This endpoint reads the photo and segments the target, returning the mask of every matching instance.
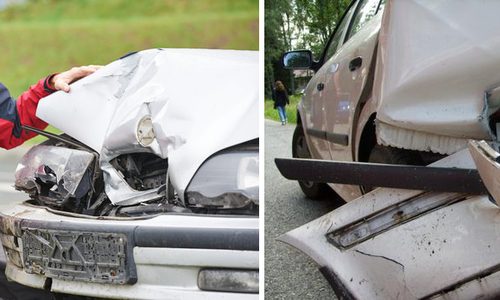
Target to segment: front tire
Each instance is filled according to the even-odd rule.
[[[304,131],[301,125],[302,124],[298,124],[295,129],[293,136],[292,145],[292,154],[294,158],[312,158],[305,136]],[[314,199],[319,199],[324,198],[332,193],[331,189],[329,187],[326,183],[321,183],[309,181],[298,181],[301,189],[307,198]]]

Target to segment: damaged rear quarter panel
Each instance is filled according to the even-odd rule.
[[[500,85],[500,41],[497,37],[500,30],[500,24],[497,17],[498,1],[461,1],[459,6],[455,1],[411,0],[407,1],[387,1],[381,28],[374,93],[376,100],[379,142],[387,145],[417,150],[424,150],[450,154],[466,147],[466,139],[492,139],[493,135],[488,128],[488,104],[485,100],[485,92]],[[472,15],[481,16],[479,20],[471,22]],[[394,127],[404,130],[389,130]]]

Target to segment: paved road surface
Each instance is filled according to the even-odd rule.
[[[265,299],[285,299],[289,300],[296,299],[335,299],[334,293],[327,281],[323,278],[314,262],[305,255],[290,246],[275,240],[279,236],[288,231],[300,226],[321,216],[338,207],[340,200],[330,199],[313,201],[305,198],[296,182],[286,180],[279,173],[274,163],[274,157],[291,157],[291,141],[295,125],[288,125],[282,126],[277,122],[266,120],[265,125],[265,267]]]
[[[22,145],[21,147],[7,151],[7,150],[0,149],[0,210],[27,199],[27,195],[23,192],[16,191],[13,187],[14,179],[14,172],[21,157],[30,148]],[[28,288],[19,284],[8,282],[4,274],[6,260],[4,255],[3,248],[0,251],[0,300],[31,300],[29,299],[38,300],[51,299],[52,297],[47,293],[41,290]]]

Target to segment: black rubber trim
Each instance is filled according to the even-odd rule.
[[[339,300],[354,300],[356,299],[349,291],[339,278],[334,271],[329,268],[325,266],[324,267],[320,267],[319,270],[329,283],[334,291],[338,299]]]
[[[0,229],[3,233],[16,236],[21,237],[22,232],[21,228],[32,228],[64,230],[92,232],[115,233],[121,233],[126,234],[130,242],[130,246],[176,248],[214,249],[229,250],[236,250],[259,251],[259,229],[211,228],[167,228],[161,227],[134,225],[119,225],[107,224],[103,221],[95,220],[95,224],[71,223],[66,222],[48,221],[29,220],[5,216],[0,213]]]
[[[333,143],[342,145],[347,146],[348,144],[348,136],[343,134],[341,134],[331,133],[314,129],[306,129],[307,134],[316,137],[326,140]]]
[[[348,136],[346,135],[341,134],[329,133],[327,131],[326,135],[326,139],[331,142],[333,143],[342,145],[347,146],[348,144]]]
[[[326,139],[326,133],[327,132],[313,129],[306,129],[306,133],[312,136],[323,139],[327,140]]]
[[[120,57],[119,59],[123,59],[129,56],[136,54],[138,51],[132,51],[134,52],[130,52]]]
[[[476,194],[488,194],[488,190],[484,185],[477,170],[473,169],[467,169],[421,166],[394,165],[354,162],[347,162],[311,159],[290,159],[276,158],[275,162],[281,174],[286,178],[290,180],[308,181],[369,186],[429,191],[465,193]]]
[[[258,230],[242,229],[227,229],[205,228],[176,228],[166,229],[158,228],[138,227],[135,231],[135,241],[137,246],[146,247],[186,248],[218,249],[233,250],[242,250],[259,251],[259,234]]]

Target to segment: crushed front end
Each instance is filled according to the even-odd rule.
[[[59,136],[43,132],[49,139],[29,150],[17,166],[15,187],[29,194],[29,200],[0,212],[0,234],[7,261],[6,274],[8,278],[22,284],[60,294],[82,295],[89,297],[131,299],[257,299],[259,290],[259,166],[258,93],[251,92],[236,105],[229,95],[235,91],[222,92],[210,85],[205,77],[207,68],[219,74],[219,78],[240,78],[239,89],[243,83],[258,88],[258,54],[246,51],[175,50],[155,49],[136,53],[112,63],[73,85],[71,94],[57,93],[43,100],[37,113],[49,123],[57,124],[68,111],[80,110],[76,119],[85,117],[88,127],[81,126],[80,120],[58,124],[65,134]],[[206,82],[191,92],[203,94],[202,98],[171,90],[176,83],[203,78]],[[199,103],[200,111],[186,115],[185,105]],[[226,111],[219,111],[213,107],[226,107],[235,116],[224,119]],[[182,71],[191,66],[193,72],[172,72],[182,66]],[[210,119],[200,119],[200,112],[211,114]],[[58,108],[52,112],[49,103]]]

